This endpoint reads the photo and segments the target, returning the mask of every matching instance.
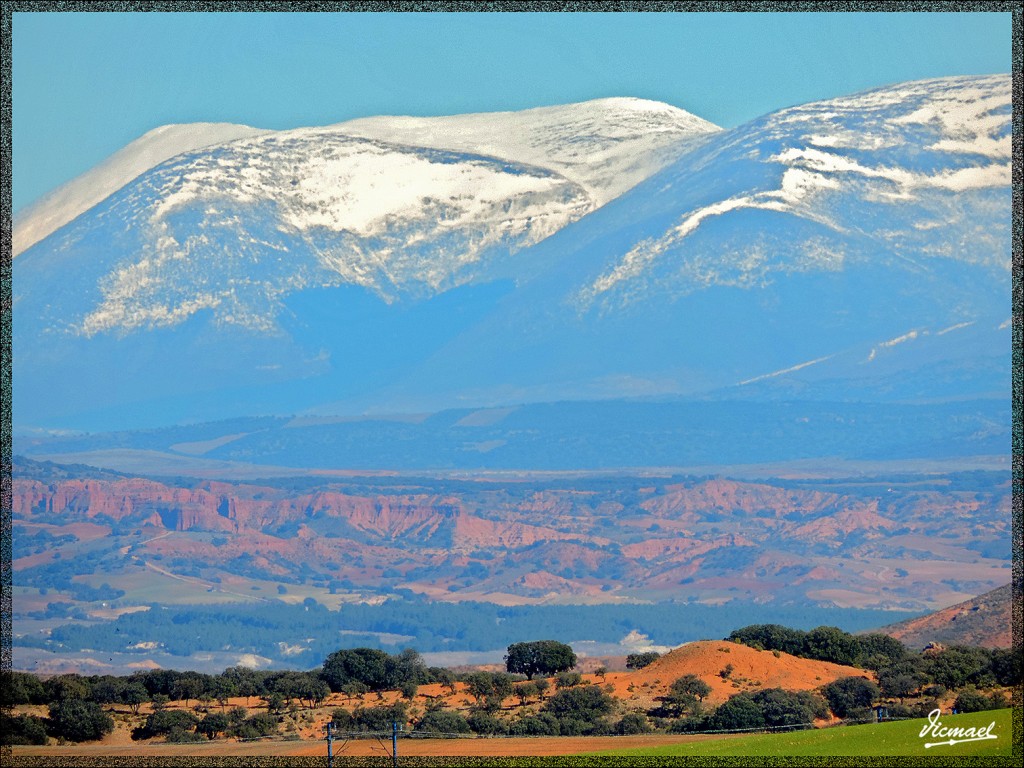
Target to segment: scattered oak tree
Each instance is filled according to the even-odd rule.
[[[576,664],[577,658],[571,646],[552,640],[524,642],[509,645],[505,656],[506,668],[509,673],[525,674],[529,677],[539,674],[549,676],[572,669]]]

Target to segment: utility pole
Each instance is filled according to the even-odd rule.
[[[328,721],[326,728],[327,732],[327,746],[328,768],[334,768],[333,755],[333,721]]]
[[[392,724],[392,746],[393,768],[398,768],[398,755],[397,751],[398,733],[399,727],[397,721],[393,721]]]

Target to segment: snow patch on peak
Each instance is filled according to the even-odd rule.
[[[479,113],[442,117],[391,116],[357,119],[332,127],[353,136],[421,147],[430,147],[495,157],[547,168],[582,186],[600,207],[691,150],[694,141],[721,131],[716,125],[668,104],[636,98],[614,97],[566,105],[533,108],[517,112]]]

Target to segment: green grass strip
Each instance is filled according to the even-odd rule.
[[[928,734],[922,737],[922,729],[930,724],[927,719],[887,722],[782,733],[716,737],[703,740],[657,747],[603,752],[599,754],[626,756],[741,756],[771,757],[794,756],[905,756],[953,759],[987,756],[1011,756],[1013,742],[1012,709],[942,716],[938,719],[944,728],[984,728],[994,722],[991,732],[997,739],[938,745],[926,749],[925,744],[949,740]]]

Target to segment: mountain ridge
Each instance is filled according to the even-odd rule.
[[[381,118],[246,137],[167,159],[17,258],[14,262],[16,421],[23,426],[112,428],[137,409],[166,412],[170,421],[269,413],[407,411],[645,395],[699,396],[741,384],[749,400],[763,397],[767,383],[832,389],[832,398],[864,398],[884,370],[900,397],[939,395],[919,392],[924,370],[947,363],[971,373],[948,383],[942,397],[974,396],[1007,388],[1009,310],[994,297],[1009,294],[1009,77],[997,76],[920,81],[783,110],[725,132],[676,109],[622,98],[508,114],[441,118]],[[530,129],[501,133],[504,120]],[[75,370],[74,390],[61,371]],[[116,393],[108,377],[120,371]]]

